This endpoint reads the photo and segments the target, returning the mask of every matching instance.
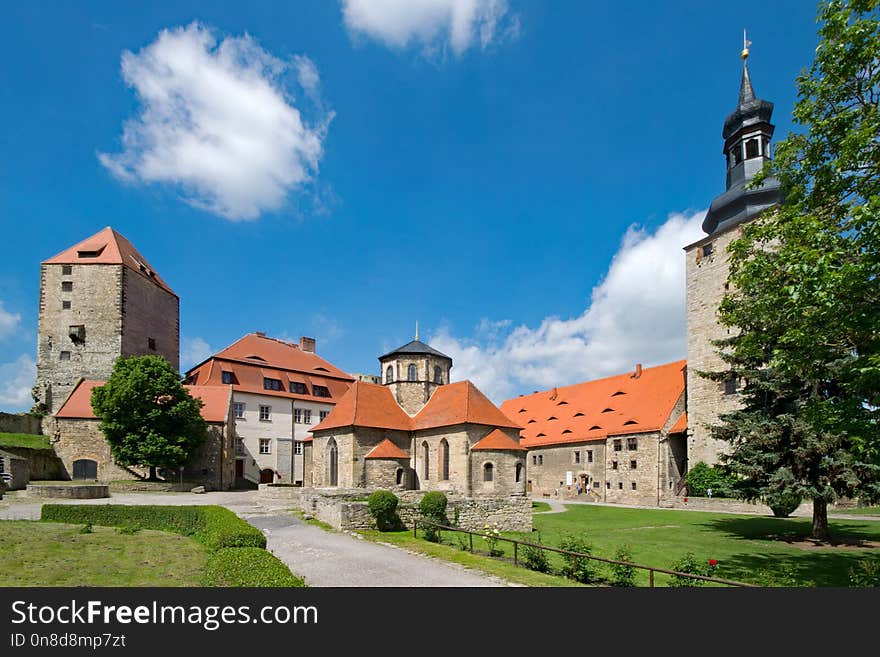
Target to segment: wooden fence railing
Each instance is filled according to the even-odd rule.
[[[699,575],[639,564],[600,557],[528,542],[501,536],[497,536],[497,541],[511,543],[514,548],[513,560],[515,565],[519,567],[519,546],[525,546],[572,557],[581,558],[612,564],[622,565],[649,571],[649,587],[655,587],[655,573],[660,573],[736,587],[752,587],[757,585],[736,581]],[[469,552],[474,553],[473,537],[485,538],[485,533],[434,523],[424,520],[414,520],[413,525],[413,534],[416,538],[420,523],[423,526],[432,526],[438,530],[438,539],[443,531],[447,531],[467,534],[469,538]]]

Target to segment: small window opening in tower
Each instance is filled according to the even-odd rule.
[[[734,147],[732,151],[734,160],[734,166],[742,162],[742,145],[738,142]]]
[[[759,140],[756,138],[750,139],[746,142],[746,158],[749,159],[753,158],[758,157],[759,153]]]

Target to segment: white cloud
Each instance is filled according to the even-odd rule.
[[[27,411],[33,404],[31,392],[36,380],[36,364],[29,356],[22,354],[18,359],[10,363],[0,364],[0,408],[10,412]]]
[[[414,43],[421,44],[426,53],[431,54],[451,48],[456,55],[460,55],[478,39],[483,50],[494,42],[500,42],[517,36],[519,32],[519,18],[509,13],[507,0],[342,0],[344,22],[349,30],[378,40],[395,49],[402,49]]]
[[[535,328],[521,325],[509,330],[509,323],[482,320],[473,339],[456,338],[445,328],[432,336],[431,344],[454,359],[453,380],[470,379],[497,403],[518,394],[625,372],[639,363],[649,366],[685,358],[685,261],[682,247],[698,239],[703,234],[700,227],[705,211],[688,215],[674,214],[652,234],[636,226],[630,226],[603,280],[593,289],[589,305],[579,316],[571,318],[547,317]]]
[[[0,339],[7,337],[16,332],[20,324],[21,316],[19,313],[13,313],[6,310],[2,300],[0,300]]]
[[[211,356],[214,352],[211,346],[203,339],[199,337],[182,339],[180,351],[180,362],[181,368],[184,372],[199,363]]]
[[[284,204],[291,191],[313,178],[323,151],[322,143],[333,114],[320,112],[314,124],[308,126],[283,82],[292,65],[275,58],[248,35],[226,38],[219,42],[211,30],[195,22],[186,27],[162,30],[155,41],[135,53],[126,50],[122,56],[122,73],[126,83],[135,89],[141,106],[140,115],[124,123],[121,154],[98,153],[100,161],[115,177],[128,182],[172,184],[182,191],[186,202],[232,220],[253,220],[265,211],[276,210]],[[293,66],[307,96],[317,98],[320,80],[316,66],[306,57],[296,57]]]

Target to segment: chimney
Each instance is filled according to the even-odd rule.
[[[300,349],[305,352],[315,353],[316,349],[316,340],[310,337],[302,336],[300,339]]]
[[[554,387],[551,395],[549,398],[550,400],[554,400],[556,399],[558,394],[557,387]]]
[[[642,365],[641,363],[637,363],[635,367],[635,370],[633,374],[632,373],[632,378],[636,379],[640,378],[640,377],[642,373]]]
[[[259,337],[264,338],[266,337],[264,332],[260,331],[256,331],[255,334],[255,335]]]

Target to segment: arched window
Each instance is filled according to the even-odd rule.
[[[486,463],[483,468],[483,478],[484,482],[492,482],[494,479],[494,467],[492,463]]]
[[[434,370],[434,379],[433,379],[435,383],[442,384],[442,371],[440,367],[435,365]]]
[[[759,153],[759,139],[751,139],[746,142],[746,158],[748,159],[758,157]]]
[[[393,382],[393,368],[390,364],[386,370],[385,383],[389,383]]]
[[[414,364],[410,364],[408,367],[408,381],[418,381],[417,374],[417,366]]]
[[[328,451],[328,480],[330,486],[338,486],[338,449],[335,439],[331,437],[328,443],[327,449]]]
[[[403,485],[404,477],[404,472],[403,468],[398,468],[396,472],[396,484],[399,486]]]
[[[439,461],[441,465],[440,478],[442,480],[449,480],[449,445],[445,438],[441,440],[439,450]]]
[[[521,482],[522,476],[523,464],[521,463],[516,463],[515,470],[515,482],[517,483]]]
[[[422,443],[423,459],[423,479],[428,480],[429,478],[429,447],[426,441]]]

